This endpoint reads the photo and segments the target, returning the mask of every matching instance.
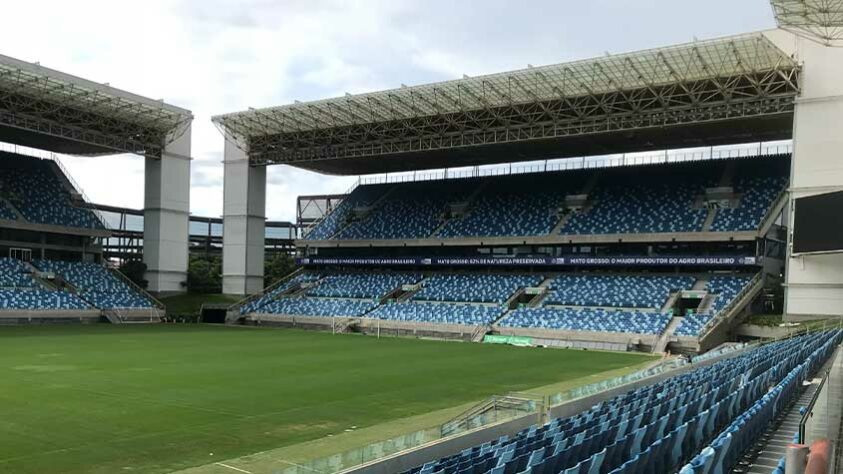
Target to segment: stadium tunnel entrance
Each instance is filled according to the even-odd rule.
[[[225,304],[203,304],[200,309],[201,322],[205,323],[220,324],[224,324],[226,321],[226,316],[229,305]]]

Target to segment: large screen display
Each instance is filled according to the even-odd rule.
[[[793,253],[843,251],[843,191],[795,199],[795,211],[793,230]]]

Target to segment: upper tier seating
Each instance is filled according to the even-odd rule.
[[[0,288],[32,288],[36,286],[29,269],[24,263],[18,260],[9,258],[0,258]]]
[[[690,289],[696,279],[688,276],[628,275],[564,275],[555,279],[550,285],[551,291],[543,303],[552,305],[593,306],[661,309],[671,292],[684,289]]]
[[[504,436],[409,470],[405,474],[457,473],[464,474],[552,473],[581,474],[609,473],[614,474],[675,472],[702,450],[703,460],[692,462],[691,471],[682,470],[682,474],[725,472],[736,462],[739,453],[749,446],[748,436],[759,432],[761,422],[749,423],[745,420],[768,420],[794,396],[794,387],[823,363],[841,340],[840,330],[808,335],[755,348],[737,356],[618,395],[570,417],[553,419],[545,425],[529,427],[512,436]],[[713,453],[703,449],[718,432],[725,440],[712,446]],[[769,407],[760,417],[759,403]]]
[[[274,300],[255,311],[259,313],[301,316],[342,317],[352,317],[361,316],[376,307],[378,303],[371,300],[306,297],[293,297]]]
[[[520,308],[509,313],[498,325],[506,327],[580,331],[614,332],[648,334],[661,334],[669,323],[671,315],[652,312],[582,308],[560,308],[538,307],[536,308]]]
[[[72,204],[70,195],[55,173],[57,169],[50,161],[26,156],[0,152],[0,196],[16,206],[26,220],[32,223],[91,229],[104,229],[103,224],[91,210],[77,207]]]
[[[756,230],[776,199],[787,186],[790,157],[783,156],[622,167],[490,177],[359,186],[305,238],[312,240],[355,240],[490,237],[521,237],[549,235],[558,224],[560,235],[590,235],[716,231],[725,232]],[[705,206],[705,190],[722,185],[731,186],[740,198],[736,209],[718,209],[710,229],[704,229],[709,210]],[[583,208],[566,210],[566,196],[587,195]],[[467,206],[464,214],[448,217],[448,204],[463,204]],[[354,220],[352,209],[372,205],[365,216]]]
[[[708,312],[704,314],[694,314],[686,316],[673,334],[683,336],[697,336],[713,318],[717,316],[727,305],[731,303],[751,280],[753,277],[745,276],[714,276],[709,281],[706,286],[707,291],[716,295],[715,299],[712,304]]]
[[[385,193],[389,190],[391,185],[367,185],[365,186],[359,186],[330,213],[317,224],[315,228],[305,236],[305,240],[324,240],[332,238],[342,229],[351,215],[354,208],[359,206],[364,207],[370,205],[381,197]]]
[[[411,322],[443,324],[472,325],[473,326],[490,324],[502,314],[503,310],[498,306],[470,304],[407,302],[403,303],[389,304],[379,307],[367,315],[367,317],[387,320]]]
[[[422,289],[412,297],[415,301],[446,301],[469,302],[503,303],[519,288],[538,285],[544,279],[538,275],[494,274],[444,274],[432,276],[424,280]]]
[[[99,309],[144,309],[153,307],[153,303],[146,297],[138,292],[102,266],[94,263],[57,261],[51,260],[37,260],[33,263],[41,270],[58,274],[74,286],[82,297]]]
[[[361,220],[352,223],[338,234],[337,238],[354,240],[369,239],[409,239],[429,237],[440,224],[447,204],[465,199],[477,184],[477,180],[445,180],[447,181],[418,182],[402,184],[385,197],[383,201]]]
[[[461,217],[451,219],[437,235],[444,238],[465,237],[537,236],[549,234],[560,218],[558,214],[566,194],[578,194],[585,179],[585,172],[572,172],[563,174],[537,174],[506,176],[490,180],[479,195],[474,199],[467,214]]]
[[[323,278],[318,285],[307,291],[307,296],[358,298],[381,298],[391,291],[405,284],[411,284],[416,282],[422,277],[418,274],[400,273],[350,273],[330,275]]]
[[[787,188],[788,178],[778,166],[750,169],[746,166],[741,166],[743,172],[735,178],[734,191],[740,195],[740,205],[736,208],[729,208],[719,209],[712,224],[711,231],[748,231],[757,230],[761,225],[763,219],[776,200]]]
[[[16,220],[17,216],[13,210],[4,202],[0,199],[0,219],[5,220]]]
[[[694,208],[695,200],[704,193],[706,188],[714,185],[723,168],[707,163],[710,167],[703,167],[698,164],[686,164],[637,168],[632,167],[604,170],[595,189],[589,195],[589,201],[593,203],[592,207],[573,214],[559,232],[563,234],[599,234],[687,232],[701,231],[708,211],[703,208]]]

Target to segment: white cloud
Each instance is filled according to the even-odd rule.
[[[4,23],[0,31],[0,53],[27,60],[188,108],[194,112],[192,213],[217,217],[222,211],[222,137],[210,122],[211,115],[245,109],[380,89],[498,71],[599,55],[608,50],[619,52],[691,40],[773,27],[767,0],[706,0],[594,0],[589,2],[549,0],[527,2],[498,0],[446,1],[370,0],[366,1],[314,0],[250,0],[235,2],[220,0],[152,0],[131,3],[102,0],[32,1],[4,4]],[[143,159],[134,156],[97,158],[66,158],[65,163],[93,201],[110,204],[143,207]],[[268,171],[268,218],[294,220],[296,195],[344,192],[357,178],[326,177],[288,167],[273,167]]]

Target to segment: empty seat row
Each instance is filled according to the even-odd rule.
[[[412,297],[414,301],[443,301],[503,303],[520,288],[538,285],[544,279],[539,275],[511,274],[442,274],[428,277],[422,282],[423,288]]]
[[[695,278],[688,276],[634,275],[564,275],[554,279],[550,284],[551,291],[545,300],[545,304],[556,305],[591,306],[599,306],[661,309],[672,292],[685,289],[690,289],[695,282]]]
[[[113,272],[96,263],[49,260],[34,260],[34,265],[42,271],[55,273],[63,278],[73,286],[81,297],[96,307],[102,309],[148,309],[154,306],[152,301],[116,276]]]
[[[495,305],[484,305],[461,303],[441,303],[408,302],[404,303],[388,304],[379,307],[365,317],[387,320],[410,322],[442,324],[469,325],[488,325],[498,318],[504,310],[500,307]]]
[[[829,331],[782,341],[753,349],[727,360],[720,361],[610,398],[570,417],[554,419],[542,426],[533,426],[510,436],[504,436],[409,470],[406,474],[475,474],[486,473],[503,474],[520,473],[541,474],[560,473],[571,474],[675,472],[702,450],[710,441],[766,395],[769,388],[786,379],[789,373],[809,359],[824,360],[830,353],[829,348],[841,342],[841,331]]]
[[[370,300],[309,297],[292,297],[290,298],[282,298],[274,300],[257,309],[257,313],[299,316],[338,317],[355,317],[363,315],[377,306],[378,302]]]
[[[787,186],[790,156],[782,155],[777,157],[639,166],[434,181],[359,186],[305,237],[310,240],[340,239],[349,240],[543,236],[555,233],[565,235],[591,235],[695,232],[705,231],[728,232],[755,230]],[[704,226],[710,213],[706,205],[706,190],[730,185],[734,192],[736,207],[716,210],[709,229]],[[733,176],[728,183],[722,183],[724,176]]]
[[[344,273],[327,275],[315,286],[307,292],[307,296],[336,297],[359,298],[379,298],[403,285],[415,283],[422,277],[418,274],[406,273],[359,272],[361,273]]]
[[[748,285],[752,278],[748,276],[715,276],[710,278],[706,285],[706,290],[712,295],[714,299],[708,311],[703,313],[697,313],[686,315],[674,333],[681,336],[696,336],[700,334],[715,317],[717,317],[724,308],[737,298],[741,291]]]
[[[511,312],[497,324],[504,327],[538,329],[565,330],[649,334],[661,334],[669,323],[671,315],[662,313],[624,310],[614,310],[583,308],[566,308],[539,307],[535,308],[520,308]]]
[[[0,197],[12,204],[17,208],[26,220],[32,223],[91,229],[104,229],[104,225],[92,210],[75,205],[68,190],[56,174],[62,172],[49,160],[4,152],[0,152]]]

